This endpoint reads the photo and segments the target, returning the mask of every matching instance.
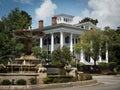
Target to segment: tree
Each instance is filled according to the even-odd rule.
[[[109,57],[109,61],[112,62],[117,62],[118,65],[120,65],[120,59],[119,61],[120,55],[120,51],[119,53],[120,49],[120,36],[119,29],[115,30],[110,28],[111,27],[105,27],[104,30],[104,34],[108,36],[109,39],[108,43]]]
[[[79,51],[77,50],[83,50],[84,54],[90,56],[94,61],[94,65],[96,65],[96,61],[99,59],[100,51],[101,46],[102,48],[103,43],[105,43],[107,39],[108,39],[106,35],[103,34],[103,32],[97,29],[92,29],[94,30],[87,30],[81,35],[80,36],[80,42],[79,43],[75,45],[75,50]]]
[[[70,51],[70,49],[65,46],[63,46],[62,49],[62,55],[64,60],[68,65],[72,59],[72,55]]]
[[[46,60],[48,55],[46,51],[43,49],[42,49],[38,46],[34,46],[33,48],[32,46],[32,51],[41,61],[41,63],[45,63],[45,59]]]
[[[11,39],[10,38],[10,33],[9,35],[10,31],[6,29],[5,30],[5,25],[1,20],[0,23],[0,63],[5,63],[9,60],[7,59],[11,57],[13,52],[12,51],[13,48],[10,46],[13,46],[13,41],[15,40]]]
[[[53,51],[51,55],[51,58],[52,64],[57,65],[63,65],[67,64],[72,60],[72,56],[70,51],[69,48],[68,48],[64,46],[63,45],[62,49],[59,48]]]
[[[4,22],[6,26],[10,31],[17,30],[29,29],[30,26],[31,28],[32,19],[30,15],[26,12],[22,10],[20,10],[17,8],[16,8],[10,12],[7,17],[3,17],[2,19]]]
[[[87,17],[83,19],[78,23],[81,23],[89,22],[94,23],[92,24],[97,25],[98,21],[96,18],[94,21],[94,19]]]
[[[16,42],[16,38],[15,40],[13,30],[19,30],[28,29],[31,25],[31,21],[32,19],[28,13],[24,11],[20,10],[17,8],[15,8],[15,9],[11,11],[8,15],[9,16],[2,17],[1,21],[0,22],[0,49],[1,47],[0,52],[0,63],[7,63],[9,56],[10,58],[14,56],[15,54],[16,43],[19,42],[19,44],[21,43],[21,39]],[[18,54],[17,52],[16,54]]]

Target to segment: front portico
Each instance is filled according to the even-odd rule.
[[[40,38],[40,47],[47,50],[49,53],[53,53],[51,52],[53,51],[59,47],[62,48],[64,46],[68,46],[66,47],[70,48],[70,51],[73,52],[73,45],[77,43],[79,39],[79,33],[83,33],[81,31],[76,29],[76,31],[68,28],[64,27],[64,25],[60,25],[63,27],[57,28],[53,28],[49,30],[46,30],[44,31],[45,35],[43,38]]]

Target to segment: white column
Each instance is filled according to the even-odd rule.
[[[73,34],[71,32],[70,37],[70,51],[73,52],[73,42],[72,37],[73,39]]]
[[[108,63],[108,43],[106,41],[106,63]]]
[[[40,38],[40,48],[42,48],[43,40],[44,39]]]
[[[52,32],[51,37],[51,54],[54,49],[54,36]]]
[[[63,32],[60,32],[60,48],[64,47],[63,46]]]
[[[84,62],[84,57],[83,50],[81,48],[80,58],[80,62]]]
[[[99,50],[99,62],[102,62],[101,53],[101,47]]]

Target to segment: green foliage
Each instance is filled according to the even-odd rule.
[[[112,62],[106,63],[101,62],[101,64],[100,62],[98,66],[102,74],[116,74],[117,70],[117,63],[116,62]]]
[[[68,48],[64,46],[62,49],[59,48],[53,51],[51,55],[52,64],[55,65],[55,64],[59,65],[63,65],[67,64],[71,61],[72,57],[72,56],[69,49]]]
[[[79,62],[76,63],[75,61],[71,61],[70,64],[72,67],[77,67],[78,71],[82,71],[83,70],[82,67],[84,64]]]
[[[37,84],[37,79],[33,78],[29,79],[31,84],[33,84],[31,85]]]
[[[4,85],[11,85],[11,84],[10,80],[6,79],[2,81],[1,84]]]
[[[108,68],[108,64],[103,62],[100,62],[98,65],[98,67],[102,70],[107,70]]]
[[[27,82],[23,79],[18,79],[20,80],[17,80],[16,84],[19,85],[26,85]]]
[[[71,61],[70,64],[72,67],[76,67],[76,62],[75,61]]]
[[[87,17],[83,19],[78,23],[81,23],[89,22],[94,23],[92,24],[97,25],[98,21],[96,18],[94,21],[94,19]]]
[[[33,47],[32,48],[32,52],[37,56],[41,56],[41,48],[39,46],[35,46]]]
[[[109,61],[108,66],[111,71],[115,71],[113,70],[117,67],[117,63],[115,62],[110,62]]]
[[[77,81],[76,78],[75,78],[71,76],[67,77],[67,76],[62,77],[64,76],[60,77],[48,77],[44,78],[43,82],[46,84],[53,83],[59,83],[70,82]]]
[[[65,62],[66,60],[67,64],[72,60],[72,55],[69,49],[70,48],[68,48],[65,46],[63,46],[62,49],[62,56]]]
[[[7,16],[1,18],[0,25],[0,49],[1,47],[0,52],[0,63],[2,63],[6,64],[8,62],[8,58],[13,58],[12,60],[14,60],[14,57],[13,59],[14,55],[21,53],[18,51],[20,50],[21,52],[21,49],[22,47],[18,45],[17,46],[16,48],[16,44],[16,40],[15,40],[13,31],[15,30],[19,30],[28,29],[31,25],[31,20],[32,20],[30,16],[27,12],[20,10],[17,8],[16,8],[10,12]],[[18,41],[21,42],[21,40]],[[18,52],[16,53],[15,51],[16,51]],[[14,49],[18,49],[16,50]]]
[[[52,83],[53,79],[48,77],[47,77],[43,79],[44,84],[47,84]]]
[[[19,56],[22,52],[23,53],[24,48],[24,44],[20,43],[17,43],[16,47],[15,48],[17,51]]]
[[[85,33],[80,36],[81,41],[74,46],[76,47],[74,47],[76,51],[74,52],[78,52],[77,51],[82,49],[85,55],[92,57],[94,61],[94,65],[96,65],[96,61],[99,59],[99,55],[100,49],[102,46],[104,42],[105,44],[105,40],[106,42],[108,38],[107,37],[107,36],[102,33],[103,32],[97,29],[92,29],[94,30],[87,30],[84,32]]]
[[[9,33],[11,33],[7,28],[6,30],[5,25],[3,21],[0,21],[0,63],[2,63],[6,64],[8,60],[8,59],[10,56],[11,55],[12,57],[13,51],[12,53],[13,47],[10,46],[13,46],[14,42],[12,38],[11,39],[11,34]]]
[[[80,75],[79,80],[83,81],[86,80],[91,80],[92,79],[92,75],[88,74],[80,74],[79,77]]]
[[[10,12],[7,17],[3,17],[4,22],[5,21],[7,28],[9,28],[11,30],[17,30],[28,29],[31,25],[31,23],[32,19],[30,15],[28,15],[28,13],[22,10],[19,10],[19,8],[16,8]]]
[[[41,59],[41,63],[43,63],[44,64],[46,59],[48,55],[46,51],[43,49],[42,49],[38,46],[34,46],[33,48],[32,46],[32,51],[37,57]]]
[[[120,51],[119,53],[120,49],[120,35],[119,30],[110,29],[110,27],[105,27],[104,31],[105,29],[104,34],[108,36],[109,40],[108,41],[108,45],[109,49],[108,47],[109,53],[109,61],[112,62],[117,62],[118,65],[120,65],[120,59],[119,61],[120,57]]]

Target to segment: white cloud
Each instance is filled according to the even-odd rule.
[[[23,3],[28,4],[32,4],[32,0],[14,0],[15,2],[19,2],[25,4]]]
[[[110,26],[111,28],[115,28],[120,25],[120,7],[119,9],[120,5],[120,0],[89,0],[88,4],[90,8],[92,8],[93,9],[90,14],[91,17],[96,19],[96,17],[99,21],[99,25],[102,29],[103,28],[106,26]]]
[[[78,24],[81,19],[79,16],[75,16],[73,19],[73,22],[70,24]]]
[[[44,1],[40,6],[40,7],[35,9],[35,13],[37,21],[38,20],[46,20],[46,19],[51,17],[54,13],[57,7],[56,4],[55,4],[50,0],[44,0]]]
[[[102,28],[102,29],[106,26],[111,26],[109,27],[116,29],[119,25],[120,27],[120,0],[89,0],[88,3],[88,4],[91,9],[92,10],[86,9],[85,9],[82,11],[82,15],[78,18],[80,18],[79,21],[82,17],[82,19],[86,17],[89,17],[94,19],[98,19],[99,23],[98,21],[98,27]]]

